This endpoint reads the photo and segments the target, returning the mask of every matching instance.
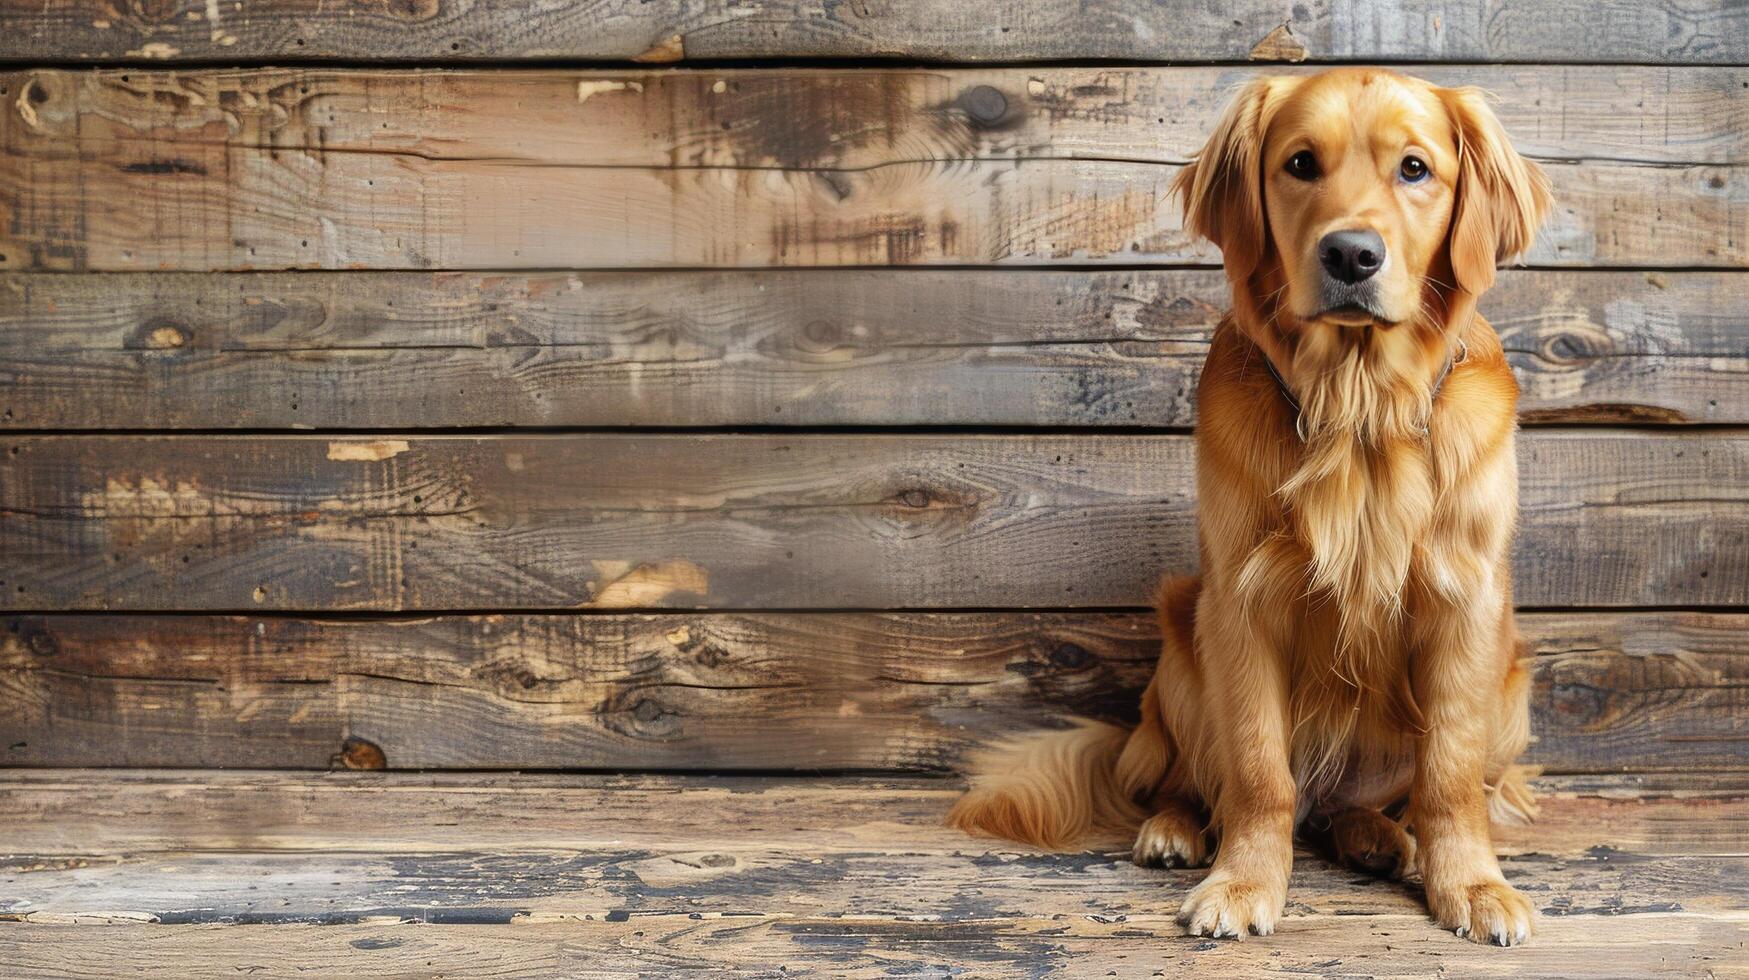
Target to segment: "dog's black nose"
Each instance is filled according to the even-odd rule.
[[[1330,276],[1339,281],[1352,284],[1366,280],[1379,271],[1385,261],[1386,249],[1381,236],[1372,230],[1346,230],[1326,234],[1318,245],[1321,264]]]

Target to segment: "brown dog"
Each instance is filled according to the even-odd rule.
[[[1138,828],[1133,854],[1139,863],[1204,863],[1206,825],[1219,839],[1211,873],[1186,897],[1178,918],[1196,935],[1269,934],[1283,909],[1297,825],[1325,831],[1339,858],[1376,872],[1419,871],[1436,921],[1482,943],[1519,944],[1532,931],[1533,907],[1504,881],[1491,846],[1489,814],[1530,816],[1534,804],[1515,760],[1528,743],[1527,674],[1519,664],[1508,553],[1516,515],[1515,382],[1493,330],[1474,310],[1500,259],[1524,251],[1551,203],[1545,176],[1515,152],[1482,95],[1376,70],[1344,69],[1311,76],[1257,78],[1245,87],[1178,183],[1190,228],[1221,247],[1234,307],[1216,331],[1200,385],[1197,442],[1201,578],[1167,581],[1158,600],[1165,647],[1133,733],[1091,723],[992,750],[974,766],[974,787],[949,816],[956,827],[1057,848],[1094,829]]]

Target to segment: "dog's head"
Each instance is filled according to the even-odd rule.
[[[1291,347],[1296,336],[1322,330],[1340,337],[1443,317],[1463,297],[1473,298],[1492,284],[1496,262],[1526,250],[1551,203],[1547,180],[1539,168],[1516,153],[1482,93],[1470,88],[1447,89],[1385,70],[1341,69],[1315,75],[1255,78],[1238,94],[1201,152],[1174,184],[1185,205],[1187,226],[1221,247],[1241,322],[1269,326]]]

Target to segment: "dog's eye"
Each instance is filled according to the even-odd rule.
[[[1316,158],[1310,151],[1302,150],[1292,155],[1288,160],[1285,167],[1287,173],[1301,180],[1313,180],[1319,175]]]
[[[1426,162],[1417,157],[1409,156],[1404,158],[1400,165],[1400,176],[1406,183],[1417,183],[1425,179],[1429,174],[1429,169]]]

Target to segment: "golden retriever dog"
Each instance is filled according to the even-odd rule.
[[[1477,297],[1493,283],[1497,261],[1525,251],[1551,203],[1546,177],[1516,152],[1482,94],[1372,69],[1341,69],[1315,75],[1257,78],[1244,87],[1177,184],[1189,229],[1220,246],[1234,304],[1215,332],[1198,391],[1199,578],[1167,580],[1157,598],[1164,648],[1133,731],[1090,722],[988,749],[972,766],[972,788],[948,817],[955,827],[1056,849],[1073,845],[1090,831],[1132,830],[1137,863],[1213,865],[1177,915],[1194,936],[1269,935],[1284,909],[1296,827],[1347,863],[1380,874],[1418,874],[1436,922],[1478,942],[1513,946],[1533,931],[1533,906],[1503,879],[1490,839],[1490,816],[1530,818],[1535,806],[1516,759],[1528,744],[1528,683],[1513,615],[1509,552],[1516,517],[1515,382],[1493,329],[1476,312]]]

